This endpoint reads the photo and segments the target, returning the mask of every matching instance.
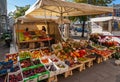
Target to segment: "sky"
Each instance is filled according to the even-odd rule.
[[[15,9],[15,5],[19,6],[32,5],[38,0],[7,0],[7,6],[8,12],[7,10],[8,14],[10,11],[14,11]]]
[[[7,4],[8,12],[7,10],[8,14],[10,11],[14,11],[15,9],[15,5],[19,6],[32,5],[38,0],[7,0]],[[120,0],[117,0],[113,1],[112,5],[113,4],[120,4]]]

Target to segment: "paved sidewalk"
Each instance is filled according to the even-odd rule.
[[[90,68],[88,68],[84,71],[80,72],[78,70],[74,70],[73,73],[73,75],[67,78],[64,78],[64,77],[60,75],[60,77],[58,77],[58,82],[120,82],[120,66],[116,66],[114,63],[114,59],[109,59],[111,60],[108,60],[105,62],[98,64],[94,64],[94,66]]]
[[[0,41],[0,61],[4,60],[6,52],[7,53],[9,53],[9,50],[10,48],[6,46],[4,41]]]

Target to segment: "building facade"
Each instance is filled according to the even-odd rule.
[[[4,32],[7,28],[7,0],[0,0],[0,33]]]
[[[120,16],[120,4],[113,4],[114,12],[114,16]]]

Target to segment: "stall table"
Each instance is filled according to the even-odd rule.
[[[20,44],[25,43],[29,43],[29,47],[30,49],[34,49],[35,47],[35,42],[39,42],[41,44],[43,42],[52,40],[51,36],[50,38],[46,38],[42,39],[34,40],[22,41],[19,42]]]
[[[84,64],[80,64],[78,65],[74,65],[73,67],[69,67],[67,72],[65,72],[65,78],[73,74],[72,70],[77,69],[78,67],[79,71],[82,71],[83,69]]]

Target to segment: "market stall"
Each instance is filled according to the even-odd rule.
[[[90,19],[91,25],[90,26],[91,26],[91,29],[93,34],[94,33],[97,32],[96,30],[99,30],[98,33],[102,33],[106,35],[110,35],[111,32],[114,35],[117,36],[116,34],[119,33],[119,21],[120,21],[120,17],[115,17],[115,16],[96,17],[96,18],[92,18]],[[95,27],[96,27],[96,28]],[[116,34],[115,33],[116,33]]]
[[[70,76],[68,75],[73,75],[73,70],[77,70],[82,71],[88,69],[85,67],[90,67],[94,65],[94,60],[100,60],[98,59],[104,56],[111,55],[112,55],[113,51],[106,48],[107,54],[103,54],[103,50],[99,51],[99,49],[97,50],[96,46],[94,47],[90,44],[93,44],[87,40],[81,40],[77,42],[73,40],[66,40],[66,43],[65,41],[50,45],[51,48],[47,47],[41,47],[37,49],[32,49],[20,51],[18,53],[6,55],[6,61],[2,62],[0,62],[1,64],[0,75],[2,75],[7,74],[7,78],[6,76],[8,82],[18,81],[25,82],[36,82],[44,80],[46,80],[49,82],[58,81],[57,76],[58,78],[58,75],[62,74],[66,77]],[[42,30],[41,29],[40,27],[44,25],[48,31],[47,30],[46,34],[54,34],[55,38],[57,38],[57,40],[61,39],[58,28],[54,28],[58,25],[51,20],[46,20],[46,16],[52,15],[55,16],[60,16],[61,18],[60,24],[63,24],[63,16],[75,16],[82,15],[97,14],[109,12],[112,12],[112,8],[101,7],[85,4],[74,3],[59,1],[61,0],[38,0],[26,13],[26,17],[28,17],[30,22],[26,22],[26,20],[18,20],[16,24],[15,25],[16,35],[19,36],[23,36],[24,35],[19,33],[24,32],[27,26],[28,27],[27,32],[28,30],[32,31],[37,32],[38,29]],[[31,38],[24,38],[28,40],[26,41],[28,42],[22,40],[21,37],[17,38],[18,45],[25,42],[25,44],[29,43],[33,43],[33,41],[31,41]],[[40,19],[37,19],[37,23],[34,19],[35,22],[31,21],[34,17],[35,16],[43,16],[45,17],[45,21],[43,23],[43,19],[40,23]],[[36,43],[36,38],[35,36],[34,40]],[[43,41],[43,37],[42,40],[41,39],[37,39],[38,40]],[[102,62],[105,60],[101,59],[103,60]]]
[[[76,70],[80,71],[87,70],[87,67],[91,67],[92,65],[94,68],[94,61],[98,63],[104,62],[113,56],[115,52],[116,54],[120,51],[118,49],[116,52],[116,48],[111,49],[111,48],[104,46],[102,46],[93,42],[89,42],[88,40],[81,40],[77,42],[72,40],[68,40],[67,42],[62,42],[55,44],[52,45],[52,51],[51,49],[46,47],[38,49],[33,49],[29,50],[19,51],[18,53],[10,54],[6,54],[6,58],[5,61],[1,62],[0,67],[1,65],[0,74],[1,76],[7,74],[8,77],[6,77],[8,82],[18,81],[25,82],[36,82],[40,81],[45,80],[49,82],[56,81],[60,80],[56,78],[59,76],[57,75],[63,74],[66,79],[69,76],[74,75],[72,71]],[[116,47],[115,45],[114,47]]]
[[[61,20],[60,23],[60,27],[63,28],[63,23],[64,25],[63,20],[64,15],[65,17],[70,16],[76,16],[91,15],[101,14],[105,13],[103,14],[107,13],[111,13],[113,12],[113,8],[112,7],[96,6],[88,4],[82,3],[75,3],[69,2],[58,0],[37,0],[35,4],[30,7],[25,13],[25,16],[29,17],[32,16],[59,16]],[[64,38],[63,34],[62,36],[62,31],[60,31],[61,37]]]
[[[49,45],[50,41],[56,40],[60,40],[61,37],[60,36],[58,28],[57,30],[58,24],[54,21],[58,19],[53,18],[55,19],[49,18],[50,19],[36,18],[25,17],[23,16],[24,17],[19,17],[17,20],[17,21],[14,26],[16,38],[14,38],[18,40],[16,41],[18,45],[19,49],[23,47],[24,49],[24,47],[27,48],[31,48],[33,49],[37,47],[44,46],[43,42],[44,43],[49,43],[45,45]],[[43,32],[43,27],[45,27],[45,32]]]

